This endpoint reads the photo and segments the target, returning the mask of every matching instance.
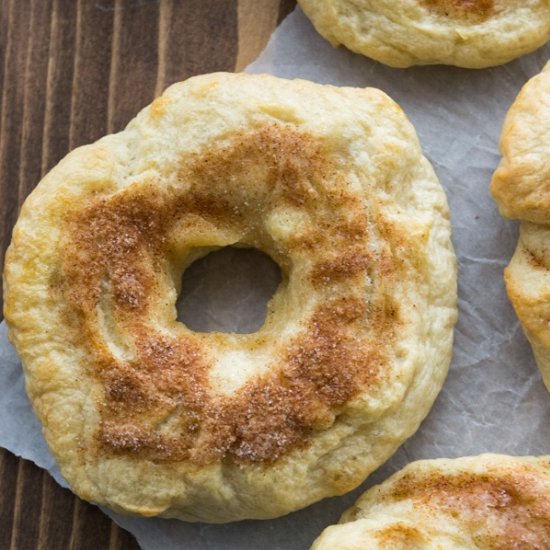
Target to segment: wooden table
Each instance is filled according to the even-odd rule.
[[[73,148],[95,140],[106,133],[120,131],[136,113],[171,83],[204,72],[240,70],[255,58],[262,49],[276,26],[294,7],[296,0],[0,0],[1,107],[0,132],[0,264],[7,247],[20,205],[42,176]],[[0,550],[23,550],[37,548],[46,550],[79,549],[138,549],[133,537],[115,525],[95,507],[78,499],[70,492],[61,488],[43,470],[0,449]]]

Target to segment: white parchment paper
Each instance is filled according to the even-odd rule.
[[[403,445],[394,457],[357,490],[341,498],[328,499],[306,509],[272,521],[248,521],[224,525],[189,524],[173,520],[128,518],[105,511],[119,524],[133,533],[144,549],[305,550],[326,525],[334,523],[366,487],[380,481],[410,461],[423,458],[455,457],[488,451],[522,455],[550,453],[550,398],[543,386],[528,345],[505,294],[501,273],[514,249],[517,237],[517,224],[501,219],[488,191],[490,177],[499,160],[497,141],[505,114],[524,82],[539,71],[550,56],[550,45],[530,55],[501,67],[477,71],[445,67],[428,67],[403,70],[392,69],[342,49],[335,50],[317,34],[298,8],[287,18],[273,36],[264,54],[248,68],[248,72],[267,72],[286,78],[298,77],[336,85],[375,86],[389,93],[403,108],[417,129],[421,142],[448,195],[452,216],[454,242],[459,261],[459,297],[460,315],[455,334],[454,358],[449,376],[434,408],[416,435]],[[50,471],[59,482],[63,483],[44,441],[24,391],[21,370],[16,354],[7,342],[5,324],[0,325],[0,445]],[[246,283],[256,280],[254,268],[242,275],[240,300],[215,315],[209,308],[209,301],[199,297],[201,291],[224,287],[228,265],[235,261],[230,253],[220,260],[206,261],[195,273],[187,304],[188,313],[195,311],[203,329],[233,326],[238,316],[241,330],[258,321],[258,294],[250,293]],[[265,265],[258,293],[269,293],[277,273]]]

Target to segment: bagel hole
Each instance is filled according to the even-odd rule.
[[[195,332],[219,332],[249,334],[258,331],[264,323],[267,315],[267,304],[276,291],[282,279],[280,268],[268,255],[256,249],[227,247],[210,253],[192,263],[183,273],[180,293],[176,304],[178,320]]]

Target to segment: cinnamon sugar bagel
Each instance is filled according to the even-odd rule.
[[[523,88],[511,107],[506,117],[501,136],[501,150],[503,157],[491,181],[491,191],[498,204],[501,214],[507,217],[520,220],[520,234],[516,250],[505,272],[505,279],[508,295],[521,322],[525,333],[531,344],[546,387],[550,391],[550,182],[550,144],[547,139],[550,132],[550,62],[541,73],[532,78]]]
[[[132,121],[124,131],[73,151],[43,179],[25,203],[15,229],[5,268],[6,316],[11,338],[23,360],[28,392],[64,476],[80,496],[123,512],[216,522],[277,516],[354,488],[416,430],[439,392],[449,365],[456,312],[455,258],[452,250],[446,198],[402,110],[379,90],[332,87],[265,76],[212,74],[173,85]],[[182,273],[194,259],[213,249],[230,245],[261,249],[279,263],[284,279],[271,301],[264,326],[254,334],[196,333],[177,321],[175,305]]]
[[[353,51],[394,67],[408,67],[414,65],[443,64],[471,68],[481,68],[503,64],[543,45],[550,37],[550,2],[546,0],[297,0],[305,13],[311,20],[318,32],[334,46],[342,44]]]
[[[516,457],[487,454],[475,457],[418,461],[410,464],[380,485],[372,488],[363,495],[353,507],[344,513],[339,524],[326,529],[313,545],[311,550],[463,550],[468,549],[491,550],[506,550],[519,549],[542,550],[550,548],[550,456],[538,457]]]

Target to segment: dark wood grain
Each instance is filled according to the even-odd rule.
[[[220,70],[240,70],[261,51],[275,27],[296,5],[292,0],[0,0],[0,265],[3,259],[20,206],[44,174],[74,147],[96,140],[106,133],[121,130],[133,116],[168,85],[196,74]],[[42,549],[101,550],[134,549],[138,547],[133,537],[115,525],[97,508],[76,498],[70,491],[62,489],[43,470],[0,449],[0,550]]]

